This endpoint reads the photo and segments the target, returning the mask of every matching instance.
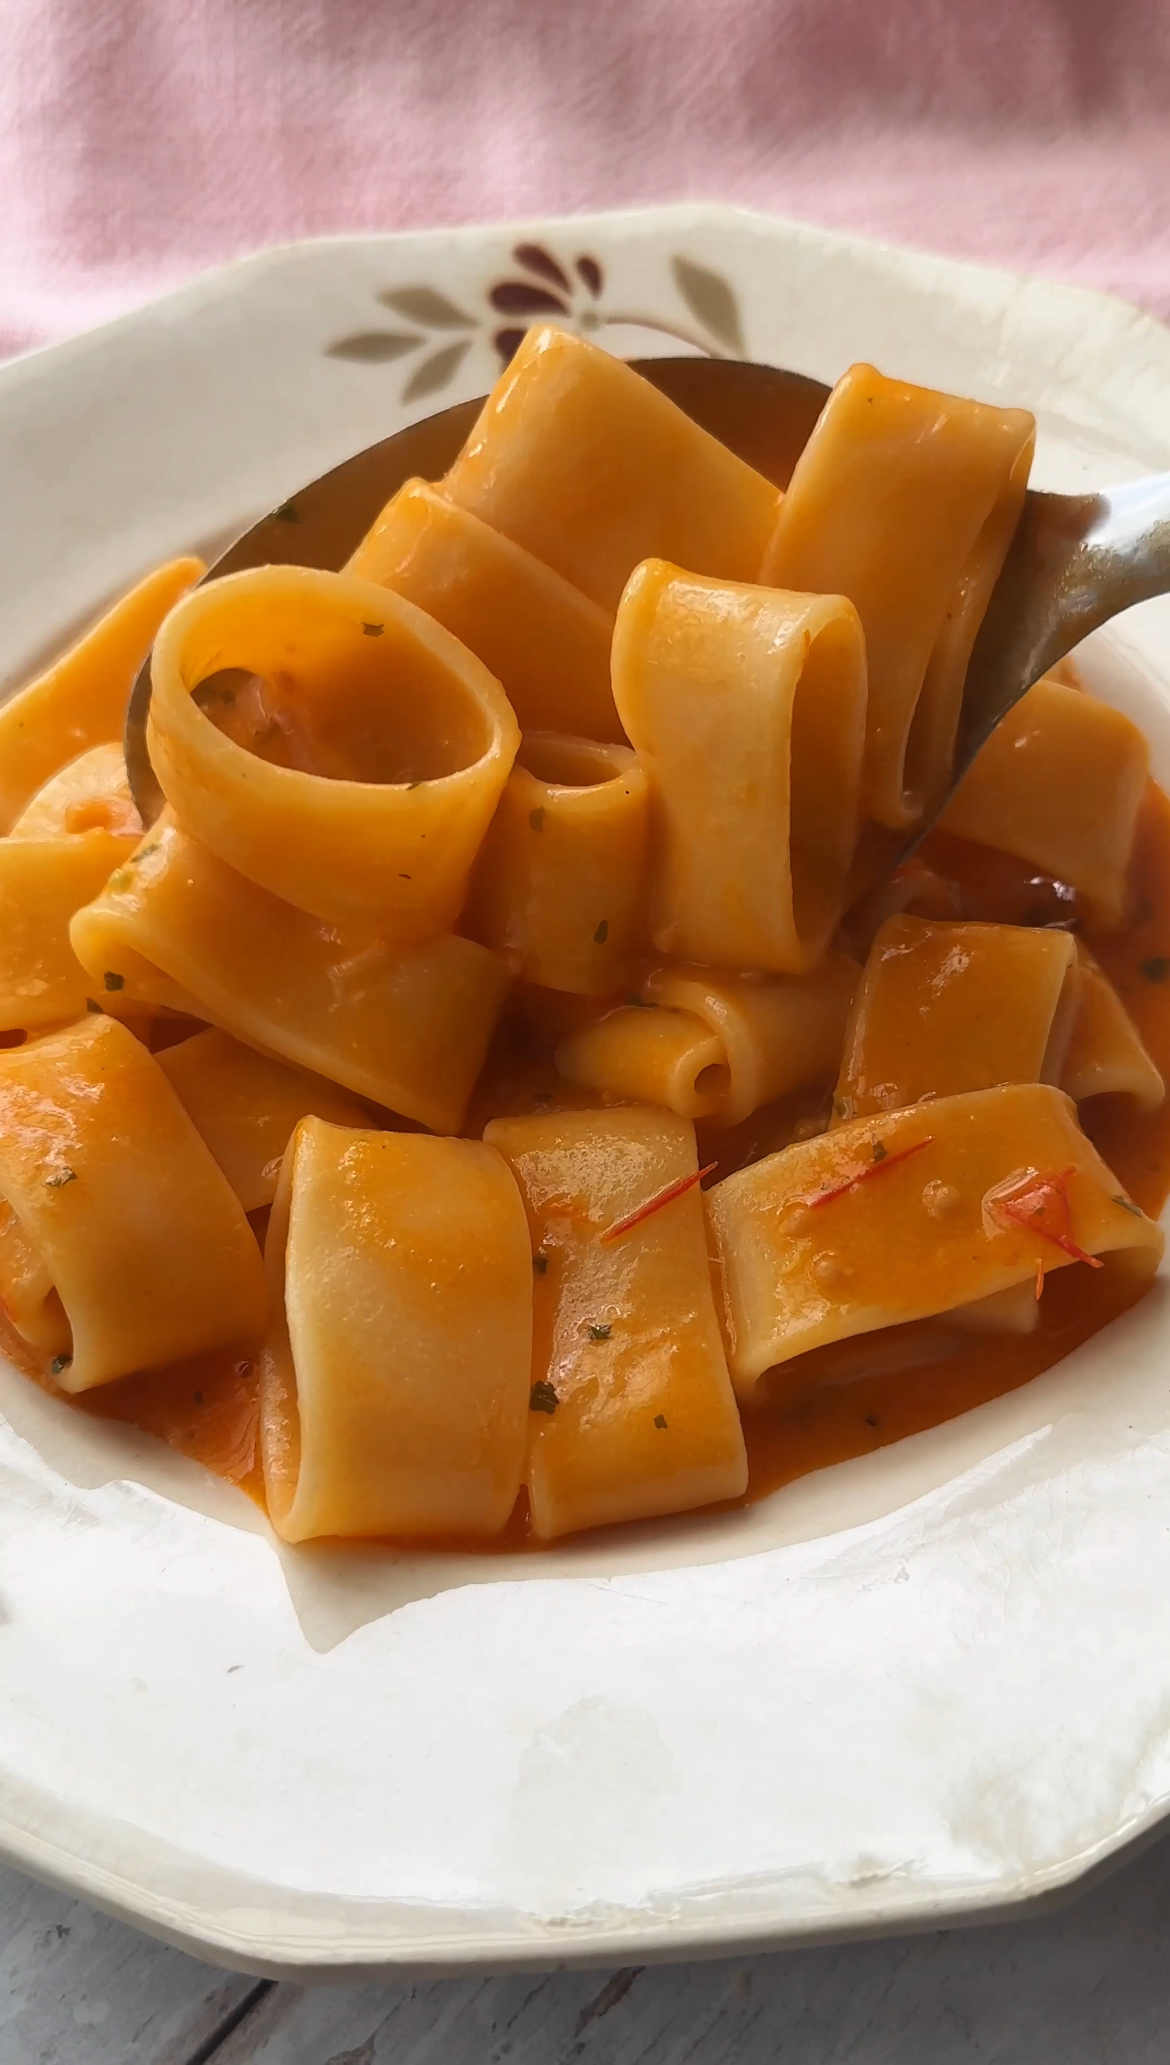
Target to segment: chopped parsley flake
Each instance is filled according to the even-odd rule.
[[[51,1373],[57,1376],[72,1365],[73,1355],[58,1355],[53,1358],[51,1364]]]
[[[559,1402],[557,1394],[552,1384],[546,1380],[541,1380],[533,1385],[530,1392],[529,1408],[530,1412],[539,1412],[551,1415],[555,1413]]]
[[[667,1428],[667,1422],[665,1416],[659,1412],[654,1419],[654,1424],[657,1429],[664,1430]]]
[[[1121,1194],[1112,1196],[1112,1202],[1136,1218],[1144,1217],[1142,1211],[1133,1201]]]
[[[543,1251],[538,1251],[532,1255],[532,1265],[534,1272],[538,1275],[543,1276],[547,1273],[548,1265],[548,1255]]]
[[[608,920],[603,918],[600,922],[593,936],[594,942],[600,945],[606,942],[608,935]]]
[[[611,1338],[612,1329],[610,1323],[589,1323],[587,1329],[590,1340],[597,1342],[607,1341]]]
[[[886,1159],[887,1150],[881,1141],[874,1141],[872,1144],[872,1154],[874,1163],[880,1163]]]
[[[103,978],[105,989],[109,992],[122,991],[125,979],[122,974],[108,970],[104,972]]]
[[[376,637],[382,635],[384,631],[384,624],[363,621],[362,626],[363,635],[370,637]]]

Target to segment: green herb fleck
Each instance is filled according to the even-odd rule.
[[[122,974],[108,970],[104,972],[103,978],[105,989],[109,992],[122,991],[125,979]]]
[[[879,1424],[877,1417],[872,1415],[867,1414],[865,1417],[865,1423],[868,1427],[876,1429]]]
[[[57,1189],[77,1180],[76,1172],[69,1166],[65,1166],[46,1179],[46,1187]]]
[[[51,1373],[57,1376],[72,1365],[73,1355],[58,1355],[53,1358],[51,1364]]]
[[[136,866],[155,853],[160,849],[160,841],[154,841],[148,846],[141,848],[132,855],[126,865],[130,866]]]
[[[102,1014],[103,1007],[94,999],[86,997],[86,1009],[88,1013],[93,1013]]]
[[[1112,1202],[1136,1218],[1140,1218],[1144,1216],[1141,1210],[1133,1201],[1121,1194],[1112,1196]]]
[[[421,779],[410,781],[406,786],[408,792],[412,792],[423,785],[423,780]]]
[[[540,1276],[544,1276],[547,1272],[548,1266],[548,1255],[543,1251],[538,1251],[532,1255],[532,1266],[535,1273]]]
[[[1151,982],[1160,983],[1170,974],[1170,957],[1162,956],[1155,956],[1142,961],[1140,965],[1141,972],[1145,978]]]
[[[363,634],[369,637],[374,637],[382,635],[384,631],[384,624],[368,622],[363,621],[362,626]]]
[[[555,1413],[559,1400],[555,1389],[551,1383],[542,1379],[532,1386],[530,1393],[529,1408],[530,1412],[539,1412],[551,1415]]]
[[[399,874],[399,879],[407,880],[408,881],[412,880],[412,876],[408,873],[400,871]]]
[[[529,820],[530,828],[538,833],[543,831],[545,815],[545,807],[536,807],[529,812]]]
[[[874,1163],[880,1163],[886,1159],[887,1151],[884,1145],[881,1141],[875,1141],[871,1143],[872,1147],[872,1156]]]
[[[657,1429],[664,1430],[667,1428],[667,1422],[665,1417],[662,1413],[655,1415],[654,1424]]]
[[[289,523],[298,523],[300,519],[299,514],[293,502],[289,499],[273,511],[274,519]]]
[[[608,935],[608,920],[603,918],[600,922],[593,936],[594,942],[600,945],[606,942]]]
[[[587,1329],[590,1340],[597,1342],[609,1341],[613,1329],[609,1323],[589,1323]]]

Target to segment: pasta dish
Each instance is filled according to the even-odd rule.
[[[252,1493],[287,1543],[335,1536],[507,1548],[742,1500],[960,1413],[1053,1364],[1148,1290],[1164,1248],[1157,1217],[1170,1185],[1170,815],[1140,730],[1063,666],[1037,684],[981,750],[945,807],[969,654],[1023,505],[1035,435],[1030,415],[905,384],[858,364],[839,382],[783,488],[711,437],[634,371],[590,344],[548,327],[530,330],[444,479],[403,485],[340,572],[269,565],[207,581],[190,558],[159,567],[0,713],[0,1286],[5,1351],[30,1377],[79,1409],[143,1426]],[[167,807],[143,829],[120,743],[131,681],[153,653],[148,747]],[[882,856],[932,827],[894,874]]]

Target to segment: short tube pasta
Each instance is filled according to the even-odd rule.
[[[131,794],[121,742],[91,747],[56,772],[30,800],[11,829],[11,838],[36,839],[98,831],[137,840],[144,830]]]
[[[895,829],[912,823],[946,787],[966,670],[974,639],[1022,509],[1035,437],[1034,419],[1027,411],[997,408],[885,378],[870,365],[858,364],[838,382],[794,471],[760,578],[779,587],[848,596],[858,609],[865,635],[869,683],[863,802],[868,815]]]
[[[1061,1086],[1078,1102],[1103,1094],[1131,1097],[1144,1112],[1157,1110],[1165,1099],[1165,1083],[1113,985],[1083,943],[1077,943],[1076,1009],[1061,1075]]]
[[[947,1312],[1069,1265],[1083,1255],[1110,1256],[1142,1278],[1152,1276],[1163,1251],[1164,1235],[1126,1196],[1078,1126],[1072,1100],[1052,1086],[1036,1084],[977,1091],[864,1118],[774,1154],[712,1187],[707,1204],[724,1276],[729,1363],[738,1394],[750,1403],[766,1370],[831,1342]]]
[[[508,974],[497,958],[471,941],[450,934],[407,952],[390,948],[368,929],[329,927],[248,882],[167,820],[162,820],[100,895],[74,918],[70,935],[97,999],[138,1000],[190,1011],[247,1042],[436,1130],[457,1131],[507,988]]]
[[[824,951],[841,917],[856,838],[865,710],[865,662],[861,628],[853,605],[839,597],[790,594],[697,578],[661,561],[649,561],[631,579],[618,612],[613,651],[614,694],[623,723],[649,778],[655,829],[651,932],[660,953],[726,967],[803,974]]]
[[[674,560],[698,573],[739,582],[757,580],[780,500],[776,489],[622,362],[572,334],[546,325],[531,329],[500,379],[441,488],[448,499],[532,553],[593,601],[612,612],[636,564],[651,556]]]
[[[349,562],[345,571],[386,586],[435,618],[477,655],[500,681],[523,730],[552,731],[617,743],[623,736],[612,698],[609,665],[613,612],[590,600],[541,560],[424,481],[412,479],[391,499]]]
[[[173,603],[205,572],[201,560],[181,557],[155,569],[117,603],[46,671],[5,702],[0,710],[0,833],[9,831],[32,797],[63,767],[95,744],[120,742],[133,681]]]
[[[999,725],[975,758],[939,821],[943,831],[1019,856],[1055,879],[1077,888],[1098,924],[1115,928],[1124,917],[1128,865],[1149,768],[1149,747],[1138,727],[1120,711],[1073,687],[1046,678],[1037,683]]]
[[[337,1125],[367,1129],[371,1123],[370,1110],[357,1099],[324,1078],[273,1059],[215,1029],[207,1029],[165,1049],[157,1056],[158,1064],[247,1213],[272,1205],[283,1155],[298,1122],[310,1115]]]
[[[266,567],[230,576],[196,590],[169,617],[155,645],[148,743],[156,774],[180,824],[242,875],[297,907],[329,921],[366,921],[389,940],[413,945],[450,929],[464,900],[469,870],[512,764],[520,733],[500,684],[465,646],[414,605],[368,581],[297,567]]]
[[[689,1120],[712,1117],[726,1093],[728,1072],[722,1040],[702,1019],[690,1010],[649,1005],[637,999],[568,1034],[556,1047],[557,1072],[567,1081],[621,1100],[662,1106]]]
[[[527,1425],[532,1323],[532,1264],[523,1206],[502,1159],[478,1142],[356,1131],[311,1118],[300,1123],[287,1155],[265,1245],[272,1312],[264,1349],[261,1406],[262,1451],[269,1510],[278,1533],[292,1543],[319,1536],[386,1535],[413,1538],[492,1535],[505,1526],[520,1487]]]
[[[257,1334],[264,1320],[265,1292],[261,1259],[243,1210],[152,1056],[124,1027],[101,1014],[0,1058],[0,1193],[19,1226],[26,1257],[22,1306],[9,1307],[18,1326],[35,1343],[63,1320],[69,1339],[52,1363],[55,1380],[65,1391],[82,1392],[126,1374]],[[10,1289],[12,1255],[0,1240],[0,1275]],[[27,1250],[42,1264],[39,1283],[28,1281]]]
[[[465,929],[504,957],[515,975],[546,988],[587,995],[612,993],[626,980],[630,964],[644,943],[647,889],[648,804],[646,775],[629,748],[543,733],[526,734],[476,864]]]
[[[33,1029],[62,1024],[86,1011],[91,983],[70,942],[70,924],[76,912],[100,894],[111,874],[133,850],[136,841],[97,831],[46,839],[8,837],[0,841],[0,1030]]]
[[[900,915],[887,920],[876,935],[857,991],[834,1101],[835,1117],[846,1120],[914,1104],[922,1098],[990,1088],[1001,1083],[1060,1082],[1079,1001],[1076,946],[1070,934],[1058,930],[978,923],[946,923]]]
[[[141,835],[141,824],[129,794],[121,747],[110,743],[89,749],[55,773],[27,804],[6,838],[0,838],[0,1031],[37,1030],[66,1023],[87,1010],[88,979],[71,946],[68,927],[76,911],[97,895],[110,875],[133,850]]]
[[[713,1110],[718,1123],[735,1125],[765,1104],[795,1091],[830,1086],[837,1066],[851,1001],[858,979],[858,965],[843,953],[831,948],[808,975],[785,978],[730,974],[717,970],[668,964],[650,971],[643,986],[646,998],[693,1013],[719,1037],[726,1079]]]
[[[528,1484],[533,1530],[545,1541],[580,1528],[686,1510],[720,1499],[741,1497],[747,1482],[746,1456],[711,1296],[694,1130],[671,1113],[635,1107],[615,1111],[495,1120],[484,1134],[510,1166],[524,1198],[536,1267]],[[661,1193],[683,1184],[683,1190],[614,1239],[614,1228]]]
[[[830,1085],[836,1071],[858,968],[846,955],[831,950],[812,975],[791,978],[747,976],[682,964],[667,964],[647,972],[638,998],[568,1036],[556,1049],[557,1069],[566,1079],[609,1094],[664,1105],[684,1117],[734,1126],[765,1104],[796,1090]]]

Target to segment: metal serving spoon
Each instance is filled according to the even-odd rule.
[[[1170,473],[1080,497],[1029,490],[1017,530],[979,631],[965,681],[951,784],[952,790],[985,739],[1034,682],[1092,630],[1137,602],[1170,591]],[[410,477],[439,478],[455,458],[482,406],[482,398],[452,407],[374,444],[311,483],[247,531],[209,570],[206,579],[261,565],[287,563],[334,570],[343,566],[389,497]],[[830,390],[810,378],[774,368],[729,360],[659,358],[632,361],[635,369],[700,424],[780,487],[785,487]],[[134,685],[126,719],[125,754],[131,789],[145,825],[154,821],[165,801],[148,758],[145,730],[152,685],[148,658]],[[921,824],[887,863],[891,867],[924,833]]]

